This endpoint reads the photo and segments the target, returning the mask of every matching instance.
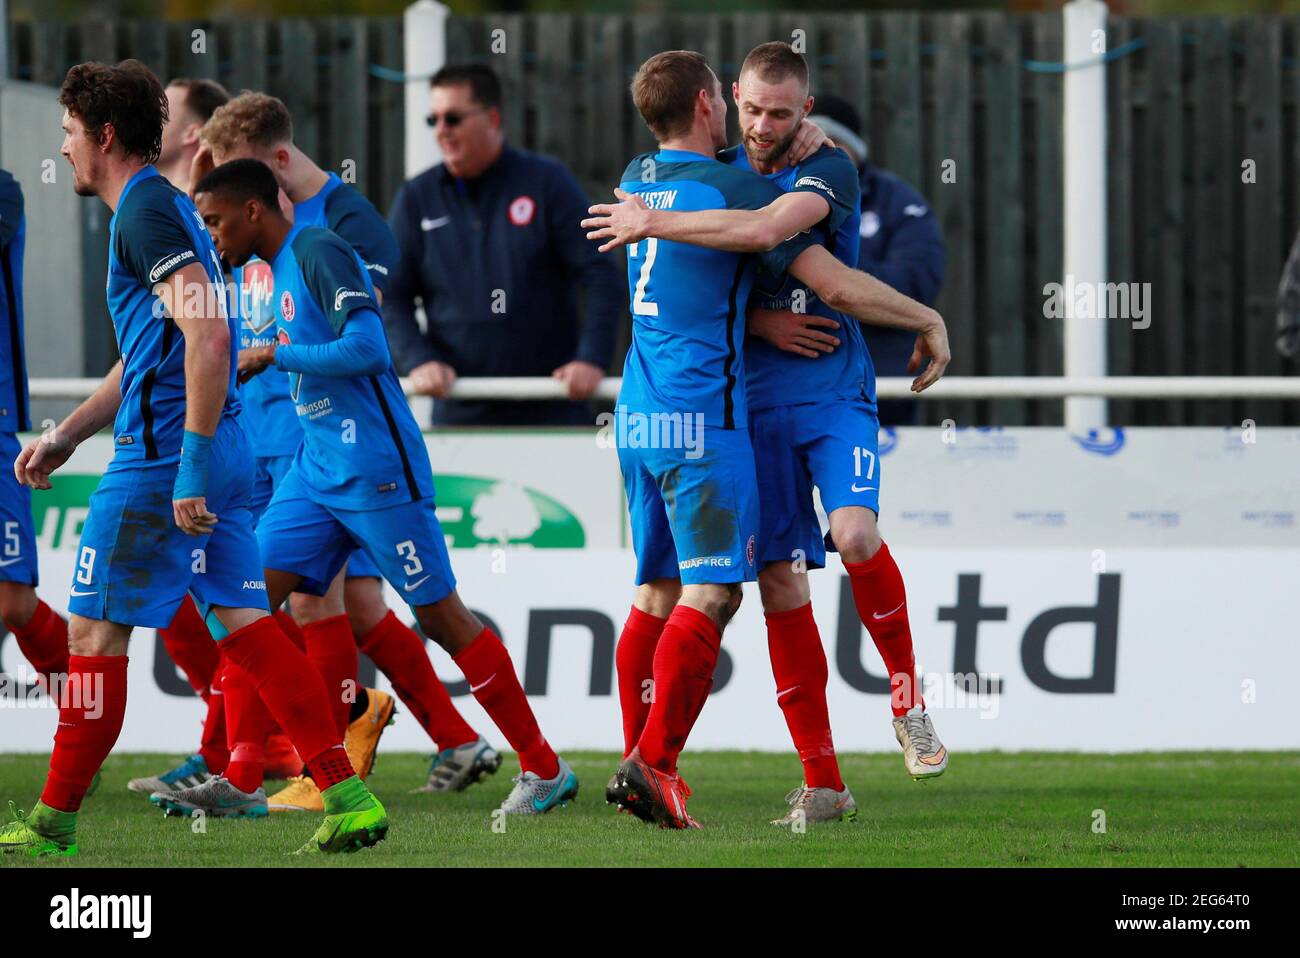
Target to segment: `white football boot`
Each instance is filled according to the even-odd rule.
[[[847,785],[839,793],[828,787],[809,788],[806,784],[802,784],[785,797],[791,809],[784,817],[771,821],[772,825],[785,827],[843,820],[853,820],[857,814],[857,806]]]
[[[903,750],[905,766],[909,774],[917,781],[938,777],[947,767],[948,753],[938,738],[929,715],[918,704],[903,715],[893,718],[893,728],[898,741]]]

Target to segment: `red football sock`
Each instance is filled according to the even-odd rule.
[[[452,748],[472,742],[478,737],[455,707],[448,692],[434,671],[422,638],[400,621],[391,609],[386,616],[360,639],[360,648],[390,680],[397,694],[439,749]]]
[[[653,669],[654,695],[644,729],[637,743],[642,759],[661,772],[674,773],[677,767],[677,759],[711,689],[721,642],[721,632],[713,621],[701,611],[679,604],[667,620],[655,652]]]
[[[243,669],[254,682],[261,700],[294,744],[300,755],[314,758],[343,743],[332,716],[330,698],[320,674],[284,634],[274,619],[268,615],[234,632],[220,642],[221,649],[228,661]],[[225,694],[231,694],[227,684]]]
[[[350,704],[355,700],[357,691],[357,648],[347,615],[340,615],[306,624],[302,629],[308,659],[324,679],[337,732],[340,738],[344,737],[349,721]]]
[[[653,615],[633,606],[620,636],[616,651],[618,689],[624,732],[624,758],[630,753],[640,737],[650,710],[650,706],[655,650],[667,620]]]
[[[185,675],[197,695],[207,702],[214,679],[221,667],[220,652],[192,597],[186,594],[170,626],[158,631],[168,654]]]
[[[263,745],[253,742],[240,742],[233,745],[230,752],[230,759],[224,776],[235,787],[246,793],[251,793],[261,786],[264,780],[265,752]]]
[[[826,695],[828,664],[817,626],[812,613],[811,602],[796,609],[766,614],[769,653],[777,690],[777,699],[804,769],[805,783],[811,788],[825,787],[840,791],[843,787],[832,739]]]
[[[293,617],[281,609],[276,611],[272,614],[286,636],[302,651],[306,651],[305,640],[301,629]]]
[[[306,644],[300,626],[283,608],[271,613],[285,634],[300,651],[306,652]],[[268,720],[270,724],[270,737],[283,736],[283,732],[273,718],[268,714]],[[293,748],[285,739],[281,751]],[[268,739],[267,752],[269,756],[273,750]]]
[[[264,751],[272,720],[253,680],[243,668],[228,661],[223,674],[223,695],[226,701],[227,739],[230,757],[225,776],[241,791],[250,792],[261,786],[264,776]]]
[[[352,777],[356,774],[343,746],[339,745],[318,755],[307,763],[312,779],[322,792],[340,782]]]
[[[10,625],[9,629],[26,659],[41,676],[48,694],[51,688],[51,676],[68,674],[69,664],[67,622],[50,608],[45,602],[38,599],[34,613],[24,626]]]
[[[542,735],[505,646],[491,629],[485,627],[472,643],[452,657],[468,681],[472,692],[519,756],[521,767],[524,771],[532,771],[547,780],[558,775],[558,758]]]
[[[117,740],[123,723],[127,692],[127,656],[76,656],[69,656],[68,680],[59,690],[59,719],[49,771],[41,800],[47,806],[67,812],[78,811],[87,789]]]
[[[225,697],[223,693],[223,676],[226,666],[218,671],[213,680],[207,701],[207,712],[204,724],[199,754],[203,757],[209,771],[215,774],[223,774],[230,760],[230,753],[226,736]]]
[[[266,741],[266,754],[270,763],[274,764],[273,754],[277,752],[287,756],[294,748],[274,717],[268,713],[265,720],[270,722],[270,733]],[[294,621],[294,617],[281,608],[271,613],[279,624],[279,628],[302,653],[307,653],[307,641],[303,636],[303,632]],[[278,736],[282,742],[269,741]]]
[[[916,704],[924,705],[915,673],[915,658],[906,605],[906,595],[902,576],[886,544],[882,543],[881,549],[867,562],[843,564],[850,577],[855,604],[860,618],[872,637],[890,675],[891,707],[894,716],[902,715]]]

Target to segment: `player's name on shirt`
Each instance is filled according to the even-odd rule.
[[[648,208],[655,210],[667,210],[672,209],[680,191],[673,189],[664,190],[638,194]]]

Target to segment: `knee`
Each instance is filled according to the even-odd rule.
[[[778,572],[776,566],[769,566],[759,577],[759,588],[764,612],[782,612],[799,608],[809,602],[807,575],[788,571]]]
[[[102,628],[95,628],[95,621],[74,617],[69,621],[68,636],[69,653],[76,656],[108,656],[125,654],[124,642],[120,642],[108,631]]]
[[[683,595],[683,601],[707,615],[720,629],[724,629],[739,609],[743,598],[743,591],[740,583],[732,583],[705,586],[693,591],[690,596]]]
[[[343,601],[328,596],[324,597],[295,593],[291,600],[291,615],[300,627],[345,614]]]
[[[738,583],[728,584],[723,610],[724,617],[723,624],[729,622],[739,610],[743,600],[743,587]]]
[[[870,560],[882,547],[883,541],[874,523],[870,524],[861,524],[855,523],[831,534],[836,547],[844,562],[858,563]]]
[[[634,603],[636,607],[649,614],[658,618],[667,618],[680,599],[682,590],[680,581],[673,579],[661,579],[645,583],[637,587]]]
[[[35,611],[38,601],[33,588],[20,586],[7,586],[0,589],[0,617],[8,629],[12,630],[27,625]]]
[[[354,635],[360,638],[368,634],[389,612],[383,597],[382,586],[378,580],[362,578],[348,580],[345,596],[345,609]]]
[[[461,602],[457,594],[453,593],[439,602],[413,608],[418,623],[424,634],[453,656],[470,645],[486,630],[483,622]]]

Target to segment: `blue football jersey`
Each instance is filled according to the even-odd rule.
[[[230,373],[224,413],[233,417],[240,411],[236,384],[238,334],[227,311],[226,290],[219,258],[194,203],[159,174],[153,166],[146,166],[126,183],[110,225],[107,302],[123,364],[121,387],[122,401],[114,425],[115,463],[178,461],[185,419],[184,337],[175,323],[157,308],[153,288],[177,270],[198,262],[211,284],[210,294],[230,328]]]
[[[320,503],[344,510],[374,509],[433,496],[432,472],[422,434],[408,406],[391,360],[382,374],[350,377],[288,373],[288,393],[302,427],[303,440],[293,464]],[[371,281],[358,254],[346,241],[327,229],[296,224],[271,262],[275,282],[278,340],[284,344],[319,345],[338,339],[347,322],[371,322],[380,341],[386,342]]]
[[[810,288],[789,275],[774,295],[764,290],[770,285],[764,282],[750,305],[768,309],[795,309],[837,320],[841,327],[834,333],[842,342],[835,351],[812,359],[784,351],[752,335],[744,343],[750,409],[758,409],[833,398],[855,398],[864,394],[874,400],[875,378],[858,321],[832,310]],[[764,177],[785,192],[812,191],[826,200],[830,209],[826,218],[812,232],[842,263],[856,270],[860,243],[859,174],[846,154],[835,148],[823,147],[798,165],[790,166]],[[743,148],[735,147],[723,153],[723,160],[744,170],[752,170]]]
[[[632,344],[625,362],[619,405],[631,414],[703,415],[704,425],[743,429],[747,420],[745,369],[742,347],[745,331],[745,311],[759,262],[774,276],[781,276],[798,254],[816,241],[803,233],[760,257],[651,238],[628,246],[627,259],[633,330]],[[759,176],[696,153],[671,150],[635,157],[622,176],[621,189],[640,196],[650,208],[683,211],[762,208],[780,195],[778,187]]]
[[[0,433],[13,433],[30,428],[27,376],[26,372],[23,321],[23,259],[26,233],[23,196],[19,183],[6,171],[0,170]]]
[[[362,194],[331,172],[326,183],[315,195],[294,205],[294,225],[326,227],[344,239],[360,255],[376,290],[385,291],[389,275],[399,256],[398,245],[385,219]],[[243,421],[257,458],[293,455],[303,439],[285,373],[272,368],[248,380],[242,387]],[[256,259],[233,271],[235,287],[239,290],[240,348],[269,346],[276,336],[276,291],[271,266]]]

